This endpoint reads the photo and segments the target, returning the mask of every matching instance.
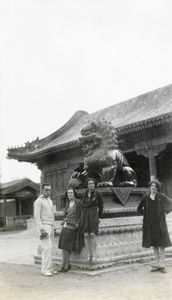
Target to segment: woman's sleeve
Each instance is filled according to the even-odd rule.
[[[66,218],[68,206],[68,202],[67,202],[64,209],[64,217],[61,224],[64,225],[65,221],[66,223]]]
[[[163,194],[165,205],[165,213],[167,214],[171,212],[172,210],[172,199],[167,196],[164,194]]]
[[[76,228],[80,228],[81,218],[82,203],[80,200],[78,200],[76,208]]]
[[[103,210],[103,198],[101,193],[99,193],[98,197],[99,211],[99,218],[101,218]]]
[[[137,210],[141,216],[142,215],[144,214],[145,201],[145,197],[144,197],[139,204],[137,208]]]
[[[86,202],[83,200],[85,200],[85,196],[86,192],[83,192],[80,198],[80,202],[82,203]]]

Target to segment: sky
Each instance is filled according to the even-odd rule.
[[[171,37],[172,27],[172,0],[0,0],[0,142],[1,182],[5,182],[26,177],[36,182],[40,182],[40,172],[35,165],[7,159],[7,148],[13,146],[22,146],[25,142],[34,140],[38,137],[43,138],[56,131],[68,121],[76,111],[81,110],[91,113],[172,83],[172,41]]]

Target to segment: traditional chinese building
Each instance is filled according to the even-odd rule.
[[[118,148],[122,151],[129,162],[130,166],[135,170],[138,178],[138,187],[146,187],[150,179],[156,177],[162,182],[162,191],[172,197],[172,137],[172,84],[158,89],[157,89],[128,100],[103,109],[90,114],[84,111],[77,111],[65,125],[50,135],[42,139],[37,138],[35,141],[26,143],[24,147],[12,148],[8,149],[8,158],[17,160],[20,162],[29,162],[38,166],[42,173],[42,182],[51,182],[53,192],[52,196],[54,203],[60,211],[62,204],[58,202],[57,197],[58,192],[66,189],[67,185],[72,173],[83,161],[84,155],[80,146],[78,140],[82,126],[90,120],[94,118],[105,119],[110,122],[116,129],[118,140]]]
[[[49,182],[52,186],[52,197],[58,211],[62,209],[62,197],[73,172],[83,163],[84,155],[78,140],[81,135],[80,131],[83,126],[93,119],[105,119],[110,122],[115,127],[118,138],[118,146],[128,161],[132,169],[134,169],[137,175],[138,183],[137,187],[110,187],[100,188],[103,195],[104,203],[104,215],[99,224],[99,231],[97,237],[97,257],[96,264],[88,264],[86,260],[86,251],[84,247],[80,255],[76,255],[74,252],[71,256],[71,263],[77,267],[91,270],[109,266],[115,263],[136,261],[152,255],[152,251],[148,250],[144,251],[141,245],[142,223],[141,216],[136,215],[136,208],[140,200],[145,194],[149,192],[148,183],[151,178],[158,178],[162,183],[162,191],[172,197],[172,115],[172,84],[147,93],[112,106],[103,109],[91,114],[83,111],[78,111],[73,116],[65,125],[55,132],[41,140],[37,139],[35,141],[26,143],[24,147],[14,148],[8,149],[8,158],[31,163],[36,164],[42,173],[42,182]],[[61,221],[56,220],[56,228],[55,245],[53,251],[54,259],[54,263],[61,263],[61,252],[58,248],[58,242],[61,225]],[[38,254],[34,258],[36,262],[41,262],[41,251],[39,247]],[[172,224],[168,221],[168,225]]]

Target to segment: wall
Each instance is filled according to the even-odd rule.
[[[16,206],[15,199],[6,199],[6,215],[8,216],[12,216],[16,215]],[[0,217],[4,217],[5,213],[4,209],[5,209],[4,205],[4,201],[2,198],[0,201]]]
[[[6,229],[11,230],[26,230],[27,228],[27,219],[31,218],[33,216],[10,216],[12,217],[7,216],[6,219]]]

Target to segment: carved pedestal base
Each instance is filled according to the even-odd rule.
[[[107,219],[102,219],[99,226],[99,232],[97,236],[97,254],[95,263],[89,263],[86,261],[87,255],[85,247],[83,248],[81,253],[78,255],[72,252],[70,257],[71,265],[81,269],[89,270],[93,270],[114,265],[118,265],[122,263],[128,263],[145,260],[145,258],[149,258],[153,257],[153,253],[152,249],[148,249],[142,248],[142,217],[136,216],[134,217],[115,218]],[[61,221],[56,221],[56,230],[55,241],[53,251],[53,263],[59,265],[61,264],[62,256],[62,251],[58,247],[58,243],[61,225],[60,226]],[[38,255],[34,257],[36,263],[41,262],[41,248],[39,248]],[[167,253],[171,251],[171,247],[167,249]]]

